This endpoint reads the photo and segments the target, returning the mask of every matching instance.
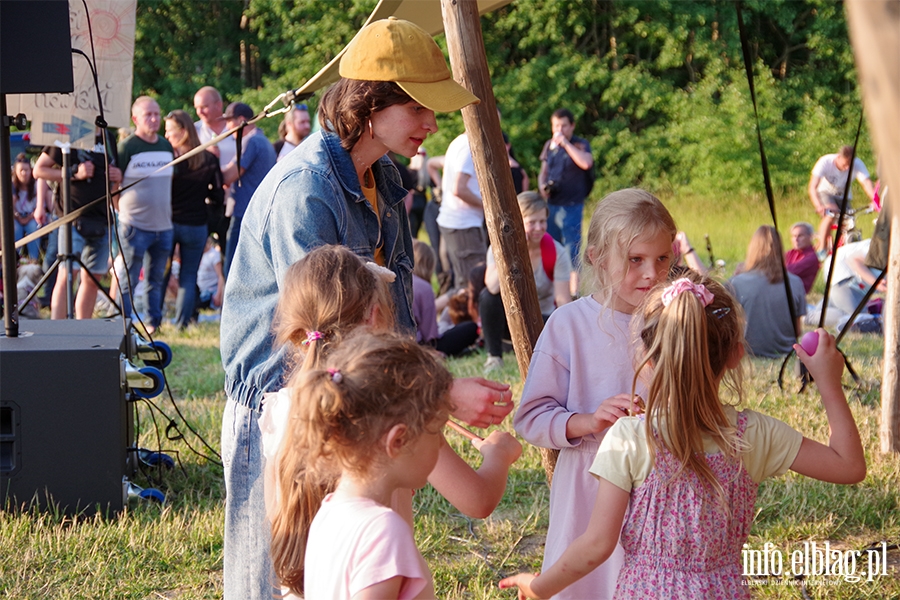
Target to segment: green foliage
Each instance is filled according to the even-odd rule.
[[[235,0],[211,2],[185,2],[177,0],[138,1],[136,20],[133,91],[135,96],[147,94],[158,99],[163,113],[180,108],[192,111],[194,93],[203,85],[214,85],[227,101],[240,95],[243,85],[241,75],[241,42],[247,40],[247,32],[241,28],[243,3]]]
[[[553,1],[519,0],[481,19],[485,47],[504,130],[510,135],[517,157],[534,179],[539,168],[538,155],[549,134],[549,116],[558,107],[570,107],[578,120],[576,132],[591,142],[600,182],[593,195],[632,184],[666,192],[753,194],[763,192],[754,116],[744,71],[734,2],[727,0],[672,1],[618,0]],[[164,111],[190,105],[194,91],[203,84],[216,85],[229,100],[240,99],[259,111],[281,92],[300,86],[333,58],[361,26],[374,7],[376,0],[351,0],[179,2],[175,0],[139,0],[134,92],[158,95]],[[852,141],[861,106],[842,3],[831,0],[754,0],[744,3],[744,19],[750,41],[762,133],[776,191],[803,190],[816,157]],[[440,131],[425,143],[431,155],[441,154],[463,127],[460,114],[438,115]],[[871,163],[871,144],[863,134],[858,154]],[[265,120],[261,126],[274,140],[278,118]]]

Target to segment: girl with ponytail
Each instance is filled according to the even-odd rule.
[[[294,551],[295,556],[272,552],[276,566],[293,565],[281,571],[284,598],[294,598],[301,588],[308,598],[434,598],[430,572],[415,544],[412,526],[390,507],[395,492],[424,487],[445,442],[441,431],[451,408],[449,391],[453,379],[436,354],[417,344],[414,339],[360,328],[335,347],[317,366],[300,370],[294,379],[295,391],[289,421],[289,437],[294,442],[282,450],[281,473],[293,468],[302,472],[306,485],[334,491],[323,496],[312,524],[294,518],[288,486],[282,487],[282,510],[273,522],[273,546]],[[283,541],[307,535],[306,549]],[[288,575],[303,573],[303,587]]]
[[[810,356],[798,344],[793,347],[817,383],[831,431],[828,446],[809,439],[777,419],[747,409],[740,411],[719,396],[723,378],[741,399],[740,363],[744,355],[744,322],[740,306],[721,284],[690,271],[683,278],[653,288],[640,306],[633,323],[641,349],[633,386],[641,376],[648,380],[644,415],[619,418],[604,437],[590,471],[600,482],[588,530],[575,540],[557,562],[538,576],[523,573],[500,581],[500,587],[519,587],[519,598],[548,598],[584,576],[606,560],[619,540],[624,550],[624,564],[618,576],[614,598],[749,598],[749,587],[742,585],[741,553],[752,524],[757,487],[764,478],[782,475],[788,469],[825,482],[853,484],[865,478],[866,466],[859,434],[841,387],[843,360],[831,335],[819,328],[818,348]]]
[[[312,521],[328,493],[335,491],[341,469],[321,470],[317,458],[333,441],[319,429],[306,427],[315,416],[308,413],[308,372],[325,369],[332,354],[342,348],[350,353],[359,342],[356,330],[383,331],[394,329],[394,313],[389,285],[395,273],[362,259],[344,246],[321,246],[287,269],[275,315],[275,345],[288,347],[290,378],[279,392],[265,395],[262,414],[259,420],[265,464],[265,504],[271,524],[271,553],[275,574],[283,590],[302,595],[304,588],[307,539]],[[494,430],[486,438],[472,441],[483,457],[482,465],[475,471],[445,442],[440,447],[436,464],[426,472],[427,480],[459,511],[472,518],[486,518],[503,498],[509,466],[521,455],[521,444],[507,432]],[[411,526],[413,520],[411,487],[396,492],[388,505]],[[381,402],[392,394],[374,374],[367,383],[373,398]],[[450,381],[448,394],[455,409],[460,392]],[[436,375],[435,386],[443,386],[443,369]],[[306,595],[312,598],[342,597],[329,594]],[[408,375],[395,374],[401,383]],[[397,400],[405,405],[408,399]]]

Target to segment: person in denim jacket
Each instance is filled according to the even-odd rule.
[[[396,273],[392,291],[398,327],[412,334],[415,328],[412,312],[412,241],[403,198],[408,194],[386,152],[412,157],[429,134],[437,130],[434,111],[449,112],[479,100],[453,80],[440,49],[424,30],[406,21],[391,18],[369,24],[346,49],[339,68],[342,79],[326,92],[319,105],[320,132],[314,133],[270,171],[252,197],[242,223],[242,232],[226,285],[221,322],[221,353],[226,376],[225,390],[228,398],[223,417],[222,448],[226,487],[224,570],[224,598],[268,600],[279,592],[269,555],[270,533],[265,516],[260,432],[257,422],[264,393],[277,392],[284,384],[286,350],[274,347],[272,322],[287,268],[317,246],[336,243]],[[501,422],[513,407],[508,386],[479,379],[457,380],[453,389],[455,416],[478,428]]]

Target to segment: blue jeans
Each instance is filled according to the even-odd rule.
[[[17,220],[13,218],[14,224],[14,240],[17,241],[26,236],[38,230],[38,225],[36,221],[32,219],[23,225]],[[39,260],[39,243],[37,239],[25,245],[24,247],[27,251],[29,258],[35,261]]]
[[[549,217],[546,231],[569,251],[573,268],[577,269],[580,265],[579,258],[581,243],[582,221],[584,210],[584,203],[564,206],[549,205]]]
[[[146,265],[144,276],[147,286],[147,300],[146,304],[150,319],[148,325],[158,329],[162,321],[162,306],[164,295],[164,285],[166,266],[171,253],[174,235],[172,229],[156,232],[146,231],[121,222],[119,230],[121,249],[130,281],[128,286],[122,285],[125,317],[132,317],[131,289],[136,288],[146,254]]]
[[[226,238],[226,249],[223,264],[223,272],[226,279],[227,279],[230,267],[233,261],[239,239],[240,231],[242,222],[242,218],[232,214],[231,220]]]
[[[228,399],[223,416],[221,447],[226,488],[223,571],[225,600],[270,600],[279,594],[270,556],[271,528],[266,516],[263,481],[264,462],[260,430],[257,422],[260,413]]]
[[[174,322],[178,327],[185,327],[191,322],[197,298],[197,276],[208,233],[206,224],[198,225],[184,225],[176,223],[174,227],[174,244],[179,245],[180,267],[178,281],[178,291],[176,301],[176,312]]]

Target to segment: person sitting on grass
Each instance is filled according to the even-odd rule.
[[[548,205],[536,190],[519,193],[517,198],[524,225],[527,246],[542,316],[545,322],[556,308],[571,301],[570,282],[572,266],[568,250],[547,233]],[[485,346],[488,355],[485,365],[487,371],[503,368],[502,341],[510,336],[505,309],[500,294],[500,278],[492,248],[488,248],[484,281],[486,287],[480,292],[478,306]]]
[[[753,235],[749,244],[743,273],[733,276],[730,282],[736,297],[742,306],[747,320],[746,338],[751,353],[755,356],[775,358],[784,356],[790,352],[792,345],[802,333],[802,317],[807,311],[805,293],[802,280],[792,273],[788,273],[796,320],[792,322],[790,310],[788,306],[783,277],[783,254],[780,236],[775,228],[770,226],[760,226]]]
[[[436,256],[430,246],[419,240],[413,240],[414,259],[413,280],[413,313],[417,328],[417,339],[419,343],[433,345],[438,351],[447,356],[456,356],[464,353],[478,338],[478,324],[471,320],[464,320],[440,333],[438,327],[436,301],[431,281],[436,263]]]
[[[814,231],[813,226],[805,221],[793,224],[790,230],[792,244],[793,248],[785,253],[785,262],[788,272],[795,274],[802,280],[805,292],[808,294],[812,288],[821,265],[812,243],[812,238]]]

